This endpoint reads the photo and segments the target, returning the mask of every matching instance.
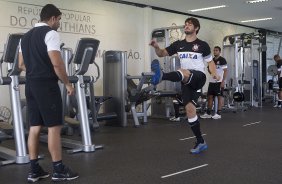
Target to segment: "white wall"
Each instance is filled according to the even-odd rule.
[[[2,55],[5,42],[9,33],[26,32],[30,29],[39,18],[40,9],[47,3],[54,3],[63,13],[61,23],[61,27],[59,30],[61,36],[62,42],[64,42],[66,47],[75,48],[78,39],[82,37],[92,37],[100,40],[100,45],[96,60],[100,67],[101,73],[103,72],[102,63],[102,55],[105,50],[118,50],[127,51],[128,55],[128,65],[129,69],[128,73],[133,74],[140,74],[144,69],[144,25],[144,9],[131,6],[126,6],[114,3],[105,2],[100,0],[89,0],[79,1],[75,0],[45,1],[40,0],[36,1],[26,0],[21,3],[13,3],[9,1],[0,1],[0,5],[1,9],[0,14],[0,28],[1,32],[0,37],[0,56]],[[8,86],[0,86],[0,106],[4,105],[10,107],[9,94]],[[96,84],[95,89],[96,95],[102,95],[102,74],[100,79]],[[88,74],[96,75],[96,71],[95,67],[90,67]],[[4,74],[6,74],[6,67],[4,64],[3,69]],[[75,17],[81,20],[76,21]],[[85,30],[86,26],[90,30]],[[22,88],[22,94],[25,92]]]
[[[60,32],[61,38],[66,47],[75,48],[78,39],[82,37],[92,37],[101,41],[98,54],[95,61],[99,64],[102,74],[102,53],[106,50],[120,50],[127,51],[128,55],[128,74],[137,75],[144,71],[148,71],[150,67],[150,50],[148,44],[150,40],[150,33],[154,28],[167,27],[174,24],[179,25],[183,25],[187,16],[152,10],[151,8],[143,8],[98,0],[85,0],[81,1],[73,0],[52,0],[47,1],[39,0],[23,0],[16,3],[6,0],[0,0],[0,32],[0,57],[3,51],[3,46],[9,33],[21,32],[25,32],[29,30],[39,18],[40,9],[47,3],[54,3],[63,13]],[[201,25],[201,29],[199,34],[199,38],[205,40],[210,44],[211,48],[216,45],[222,45],[222,40],[224,36],[232,34],[246,32],[246,33],[253,32],[253,29],[208,20],[200,19]],[[0,106],[4,105],[10,107],[8,86],[0,86]],[[102,76],[95,86],[95,91],[97,95],[102,95]],[[88,74],[96,75],[94,67],[90,67]],[[4,65],[4,74],[6,69]],[[77,16],[80,20],[76,20]]]
[[[200,22],[201,26],[198,36],[199,38],[208,42],[211,48],[212,47],[216,45],[217,45],[221,46],[222,44],[223,39],[225,36],[239,33],[248,33],[253,32],[256,30],[250,28],[239,26],[234,25],[220,22],[208,20],[207,19],[197,18]],[[189,16],[170,13],[159,11],[154,11],[153,16],[153,28],[168,27],[175,25],[178,26],[184,25],[184,22]]]

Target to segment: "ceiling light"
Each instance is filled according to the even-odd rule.
[[[272,0],[249,0],[251,1],[246,1],[246,3],[253,4],[254,3],[267,2]]]
[[[203,8],[190,10],[189,11],[193,12],[202,11],[214,9],[223,8],[228,6],[224,5],[219,5],[221,6],[216,6]]]
[[[272,20],[272,18],[263,18],[259,19],[255,19],[249,20],[239,21],[242,23],[252,22],[261,21],[268,20]]]

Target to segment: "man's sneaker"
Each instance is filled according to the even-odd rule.
[[[277,105],[272,106],[276,108],[281,108],[281,105],[275,104]]]
[[[79,177],[77,173],[73,172],[71,169],[64,165],[63,168],[64,169],[60,172],[55,172],[55,170],[52,176],[52,181],[56,181],[73,180]]]
[[[221,119],[221,115],[217,114],[216,113],[213,117],[212,115],[212,119]]]
[[[160,83],[162,79],[163,72],[161,70],[160,64],[158,60],[156,59],[152,61],[151,65],[151,69],[154,73],[154,74],[151,79],[151,83],[154,85],[156,85]]]
[[[193,154],[197,154],[207,149],[208,147],[206,143],[207,142],[200,143],[196,142],[194,148],[189,151]]]
[[[178,122],[180,121],[180,117],[176,118],[177,117],[173,117],[168,120]]]
[[[28,174],[28,179],[27,177],[28,182],[35,182],[41,179],[49,177],[49,173],[44,171],[41,167],[40,165],[39,168],[37,172],[32,172],[31,170]]]
[[[201,114],[200,118],[205,119],[213,118],[212,117],[212,115],[206,113],[202,115]]]

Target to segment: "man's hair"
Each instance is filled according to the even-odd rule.
[[[221,53],[221,47],[217,46],[215,46],[214,49],[218,49]]]
[[[281,57],[277,54],[275,55],[274,55],[273,59],[274,57],[274,61],[275,60],[279,59]]]
[[[198,29],[196,32],[197,35],[200,29],[200,24],[199,20],[193,17],[190,17],[185,20],[185,25],[188,21],[188,23],[192,23],[196,29],[197,27]]]
[[[40,15],[40,20],[43,21],[47,21],[53,16],[57,17],[61,15],[62,15],[61,11],[55,6],[52,4],[46,4],[42,9]]]

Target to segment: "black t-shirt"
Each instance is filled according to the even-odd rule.
[[[282,65],[282,60],[278,60],[276,63],[277,68],[279,69]]]
[[[213,60],[215,64],[217,67],[223,65],[227,65],[227,63],[225,59],[226,58],[224,58],[221,56],[217,57],[219,58],[214,57]]]
[[[279,72],[278,75],[279,75],[278,78],[279,76],[281,79],[282,75],[281,77],[282,64],[282,60],[278,60],[276,63],[277,69],[280,73],[280,75],[279,74]]]
[[[185,39],[180,41],[176,41],[166,48],[167,51],[170,56],[176,54],[177,52],[179,59],[180,57],[181,64],[181,68],[186,69],[196,70],[204,72],[205,70],[205,66],[204,62],[209,62],[212,60],[211,51],[209,46],[206,42],[201,40],[197,38],[195,41],[191,42],[187,42]]]
[[[225,58],[224,58],[221,56],[217,57],[219,58],[214,57],[213,60],[216,66],[216,69],[222,69],[220,68],[224,69],[221,67],[227,68],[224,66],[227,66],[227,62],[226,62]],[[206,67],[208,68],[208,71],[210,74],[209,67]]]

